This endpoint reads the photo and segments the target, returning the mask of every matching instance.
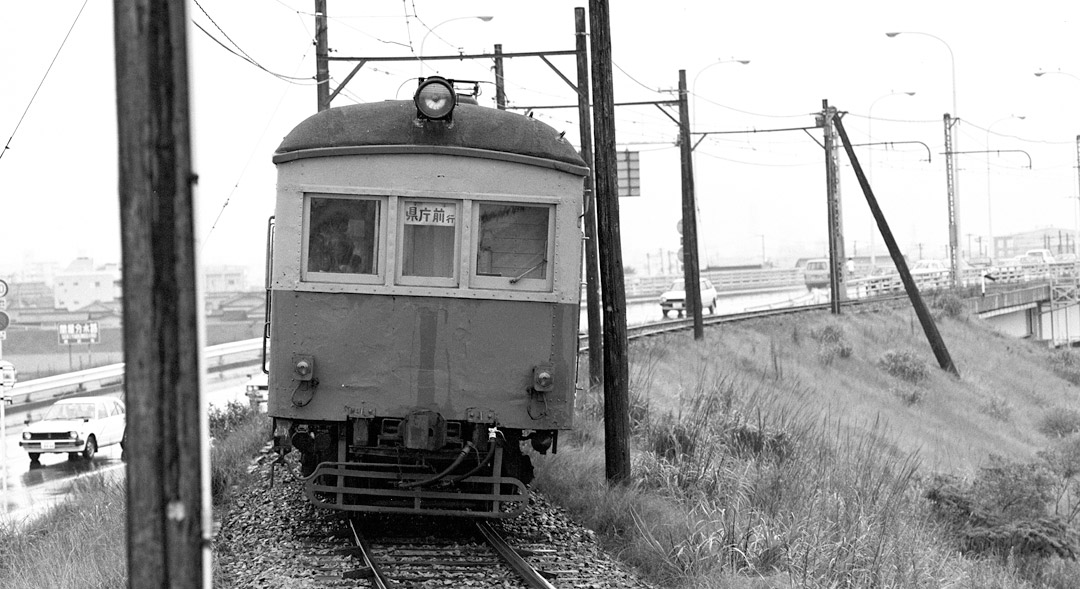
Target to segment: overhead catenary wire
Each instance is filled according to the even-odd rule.
[[[84,1],[64,38],[59,46],[43,76],[35,90],[12,132],[0,153],[0,160],[10,147],[15,135],[16,134],[54,65],[81,16],[89,0]]]

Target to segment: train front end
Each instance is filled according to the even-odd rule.
[[[354,105],[323,111],[301,123],[285,139],[274,156],[279,175],[268,282],[269,414],[273,417],[276,447],[283,453],[297,449],[309,499],[322,507],[344,510],[510,518],[525,509],[532,468],[526,445],[542,453],[556,450],[558,433],[573,426],[580,287],[583,161],[561,135],[539,121],[507,112],[458,102],[451,81],[427,80],[429,101],[421,89],[415,100]],[[451,111],[441,110],[450,91]]]

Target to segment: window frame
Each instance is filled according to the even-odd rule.
[[[519,201],[492,199],[477,199],[472,201],[470,216],[470,235],[468,265],[470,276],[468,287],[474,289],[513,291],[552,292],[554,285],[554,275],[556,267],[555,256],[557,251],[555,241],[558,203],[552,202]],[[481,237],[480,208],[489,205],[521,206],[546,208],[548,213],[545,258],[547,267],[544,278],[522,278],[513,283],[509,282],[515,277],[482,275],[478,271],[478,251]]]
[[[400,195],[395,198],[395,207],[394,278],[395,284],[406,286],[417,286],[447,288],[458,288],[461,280],[461,254],[463,247],[464,226],[466,225],[467,205],[474,200],[467,203],[466,199],[441,196]],[[453,244],[454,248],[451,258],[451,277],[404,275],[405,237],[405,207],[413,202],[454,204],[456,219],[454,226]]]
[[[385,283],[387,260],[387,224],[389,217],[388,212],[390,197],[386,195],[352,194],[325,192],[303,192],[301,235],[300,281],[308,283],[381,284]],[[375,273],[344,273],[313,271],[308,271],[311,224],[311,202],[317,198],[356,201],[375,201],[378,205],[376,237],[374,241],[377,251],[373,259],[376,269]]]

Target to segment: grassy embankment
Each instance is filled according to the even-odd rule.
[[[776,587],[914,587],[999,588],[1080,586],[1080,568],[1071,557],[1076,545],[1073,525],[1080,506],[1080,413],[1076,408],[1080,354],[1050,351],[1034,343],[1003,338],[961,312],[958,299],[942,300],[935,305],[938,325],[962,377],[957,379],[940,370],[912,312],[903,306],[846,311],[841,319],[822,312],[708,328],[703,342],[681,334],[632,343],[630,352],[633,447],[631,481],[612,490],[604,480],[602,401],[595,390],[580,400],[576,433],[560,441],[559,454],[543,459],[536,486],[598,532],[612,549],[656,580],[675,587],[771,588]]]
[[[995,335],[983,324],[956,312],[955,300],[938,307],[938,324],[962,376],[958,380],[939,370],[911,312],[904,308],[849,311],[839,319],[826,314],[807,314],[710,328],[701,343],[684,334],[651,339],[631,345],[634,448],[631,481],[611,489],[604,480],[602,402],[596,390],[581,397],[576,432],[561,439],[558,455],[537,459],[539,478],[534,485],[598,532],[608,546],[657,582],[676,587],[845,587],[1062,588],[1080,586],[1080,568],[1068,557],[1075,544],[1072,526],[1080,504],[1074,485],[1080,469],[1080,414],[1074,407],[1080,374],[1080,354],[1052,351]],[[12,587],[123,587],[124,563],[123,491],[104,485],[76,496],[74,503],[21,532],[0,531],[0,581],[19,579]],[[217,444],[214,458],[215,488],[219,493],[246,475],[248,460],[265,438],[265,420],[249,425],[248,443]]]

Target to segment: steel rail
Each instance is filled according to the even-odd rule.
[[[476,522],[476,526],[488,543],[506,563],[510,565],[526,583],[531,589],[556,589],[553,585],[534,568],[523,559],[493,528],[488,522]]]
[[[371,549],[362,535],[358,532],[353,518],[349,518],[348,523],[355,543],[358,548],[358,555],[370,573],[370,578],[378,589],[389,589],[398,585],[390,579],[371,556]]]

